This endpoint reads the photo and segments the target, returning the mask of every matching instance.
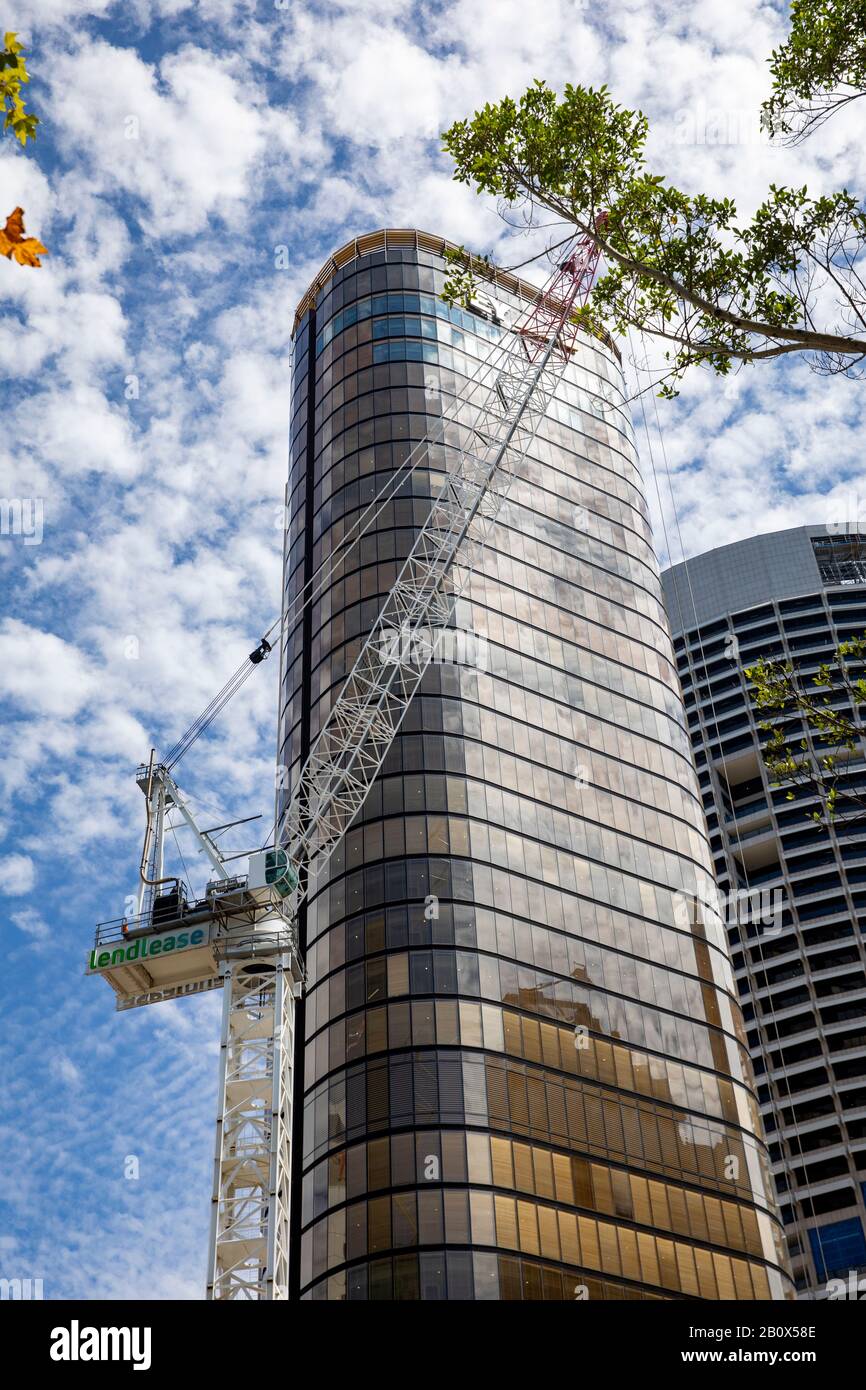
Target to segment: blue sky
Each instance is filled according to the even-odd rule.
[[[108,988],[82,977],[95,921],[118,915],[135,884],[143,802],[130,774],[152,744],[166,748],[233,670],[278,610],[292,308],[328,253],[355,234],[384,225],[424,227],[512,262],[525,259],[492,206],[452,182],[435,134],[452,120],[533,80],[607,82],[619,100],[650,115],[654,165],[683,187],[731,194],[746,213],[772,181],[863,190],[866,180],[858,114],[839,118],[801,152],[771,149],[757,135],[757,109],[768,87],[764,58],[784,34],[783,5],[749,0],[617,0],[617,4],[518,0],[335,0],[317,5],[269,0],[19,0],[5,14],[30,50],[30,104],[43,123],[27,152],[0,141],[0,212],[24,206],[27,228],[51,248],[42,270],[26,270],[0,259],[0,465],[4,498],[42,499],[42,543],[0,536],[0,695],[5,726],[0,776],[0,947],[4,953],[0,1141],[4,1175],[0,1276],[43,1278],[46,1297],[201,1297],[204,1282],[218,1029],[219,996],[116,1015]],[[848,517],[866,491],[862,461],[863,387],[814,376],[803,361],[745,372],[725,386],[698,375],[676,403],[659,404],[686,554],[781,526]],[[183,783],[205,822],[272,809],[276,662],[261,667],[218,729],[184,764]],[[672,559],[682,558],[664,486]],[[125,1156],[138,1157],[139,1180],[124,1178]],[[276,269],[275,247],[288,247],[289,269]]]

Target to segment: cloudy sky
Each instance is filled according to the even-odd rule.
[[[758,106],[768,87],[765,58],[784,35],[786,5],[765,0],[550,0],[531,6],[524,0],[9,0],[5,22],[27,42],[33,79],[27,99],[43,123],[27,151],[0,140],[0,213],[19,205],[52,254],[38,271],[0,260],[0,492],[34,506],[31,537],[0,535],[0,690],[6,727],[0,764],[0,911],[5,993],[0,1065],[0,1155],[5,1173],[0,1276],[43,1278],[46,1297],[201,1297],[204,1282],[218,1029],[216,997],[115,1015],[109,989],[82,977],[95,920],[118,916],[135,884],[143,804],[130,775],[153,742],[165,749],[242,659],[277,612],[293,306],[328,252],[355,234],[382,226],[420,226],[514,263],[525,255],[488,203],[453,182],[436,133],[486,101],[521,92],[533,78],[601,84],[651,117],[653,165],[684,188],[731,195],[746,213],[774,182],[863,191],[866,161],[856,107],[798,152],[770,148],[758,135]],[[763,530],[850,514],[866,491],[860,439],[866,386],[815,377],[803,361],[745,371],[725,386],[700,375],[659,411],[673,489],[661,488],[672,560],[683,556],[669,497],[675,495],[686,555]],[[216,735],[190,759],[183,779],[206,823],[271,807],[276,663],[250,682]],[[123,1176],[128,1155],[138,1158],[138,1180]]]

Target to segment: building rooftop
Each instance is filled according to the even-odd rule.
[[[318,294],[340,269],[360,257],[399,250],[425,251],[441,257],[449,250],[458,251],[463,248],[445,238],[415,229],[401,229],[383,228],[354,238],[335,251],[323,265],[297,306],[293,326],[293,335],[297,331],[304,314],[314,307]],[[479,270],[496,287],[500,287],[531,303],[538,297],[540,287],[507,271],[502,270],[478,258],[474,258]],[[599,337],[620,362],[621,356],[614,341],[607,333],[599,333]]]
[[[866,583],[866,536],[839,524],[801,526],[750,537],[692,557],[663,571],[662,580],[670,622],[675,634],[702,625],[731,612],[736,612],[777,599],[785,599],[813,593],[827,587]]]

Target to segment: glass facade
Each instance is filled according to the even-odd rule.
[[[296,1107],[293,1204],[294,1295],[307,1299],[784,1298],[790,1289],[724,931],[714,915],[681,908],[709,895],[711,860],[618,358],[613,345],[582,338],[455,618],[475,638],[472,661],[432,664],[363,809],[311,893],[300,924],[310,979],[298,1026],[303,1102]],[[285,598],[291,605],[419,440],[434,429],[532,288],[501,275],[476,313],[444,306],[445,242],[423,233],[380,232],[337,252],[300,305],[295,327]],[[344,557],[284,642],[279,743],[283,802],[428,510],[461,427],[454,422]]]
[[[752,538],[693,559],[666,572],[664,581],[719,887],[730,901],[740,894],[740,907],[729,913],[728,933],[797,1291],[808,1298],[824,1296],[827,1280],[866,1273],[866,942],[866,846],[861,813],[842,815],[830,826],[813,823],[818,800],[803,787],[772,786],[760,751],[766,739],[743,670],[762,656],[796,663],[806,684],[845,639],[866,631],[866,536],[809,526]],[[863,788],[864,747],[855,752],[842,783]],[[810,736],[799,720],[787,720],[786,736],[794,747]],[[836,706],[853,718],[855,713],[844,698]]]

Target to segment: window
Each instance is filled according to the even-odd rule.
[[[857,1217],[808,1230],[814,1263],[819,1279],[824,1280],[846,1274],[851,1270],[856,1271],[866,1264],[866,1241],[860,1219]]]

